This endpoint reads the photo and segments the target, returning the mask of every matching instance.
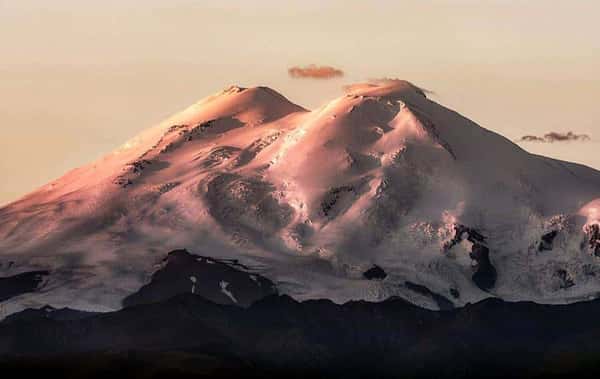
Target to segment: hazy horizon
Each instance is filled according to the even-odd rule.
[[[26,0],[0,0],[0,174],[4,179],[0,185],[0,205],[16,199],[73,168],[86,164],[113,150],[134,135],[201,98],[234,84],[270,86],[301,106],[314,108],[341,94],[342,85],[383,77],[403,78],[434,92],[433,99],[513,141],[525,135],[542,135],[549,132],[571,132],[591,135],[591,141],[558,143],[520,143],[527,151],[584,164],[600,170],[599,109],[595,103],[600,94],[600,25],[596,20],[600,3],[527,1],[376,1],[367,3],[334,1],[251,2],[175,1],[150,0],[141,4],[133,0],[84,3],[68,0],[49,2]],[[345,75],[326,80],[296,79],[287,75],[290,66],[327,65],[344,71]]]

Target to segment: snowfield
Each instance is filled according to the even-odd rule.
[[[138,136],[101,160],[73,171],[0,210],[0,288],[6,278],[31,271],[49,273],[32,288],[2,301],[5,315],[28,307],[53,306],[95,311],[120,309],[123,299],[147,283],[168,252],[182,247],[195,254],[222,259],[235,259],[277,284],[278,290],[297,299],[327,298],[339,303],[355,299],[379,301],[395,295],[432,310],[445,303],[458,307],[490,297],[546,303],[567,303],[595,298],[600,291],[600,173],[588,167],[529,154],[507,139],[428,99],[419,88],[403,80],[351,85],[345,94],[316,110],[307,111],[271,89],[233,87],[205,99]],[[367,279],[363,273],[376,266],[386,272],[377,279]],[[234,300],[225,280],[213,285]]]

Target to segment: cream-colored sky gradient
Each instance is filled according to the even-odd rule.
[[[527,144],[522,146],[531,151],[600,168],[600,70],[600,1],[424,1],[255,1],[117,0],[93,1],[59,0],[0,0],[0,199],[0,205],[14,199],[74,167],[82,165],[117,147],[130,137],[198,99],[234,83],[242,85],[268,85],[305,107],[315,107],[340,94],[343,84],[379,77],[400,77],[436,92],[433,98],[513,140],[522,135],[571,130],[592,135],[592,142],[556,144]],[[329,80],[289,79],[287,68],[312,63],[343,68],[347,76]]]

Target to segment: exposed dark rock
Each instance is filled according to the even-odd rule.
[[[277,293],[275,286],[270,280],[258,274],[248,272],[248,268],[235,261],[220,260],[191,254],[185,250],[174,250],[164,260],[164,266],[153,275],[150,282],[135,293],[124,299],[123,305],[129,307],[134,305],[160,302],[181,293],[192,293],[219,304],[233,304],[245,307],[266,296]]]
[[[159,186],[157,190],[159,194],[164,194],[170,191],[180,185],[180,182],[169,182]]]
[[[470,257],[477,262],[476,270],[472,277],[473,282],[481,289],[485,291],[488,291],[494,287],[496,281],[497,275],[496,269],[492,264],[489,257],[489,250],[486,246],[476,243],[472,246],[472,252],[470,253]]]
[[[15,276],[0,278],[0,301],[4,301],[13,297],[24,293],[33,292],[37,290],[43,281],[45,276],[49,275],[50,271],[32,271],[15,275]]]
[[[594,225],[590,225],[587,229],[587,233],[589,236],[589,244],[592,252],[595,256],[600,257],[600,224],[592,224]]]
[[[241,149],[231,146],[219,146],[210,151],[208,155],[202,161],[201,165],[205,168],[211,168],[219,165],[231,158],[234,154],[238,153]]]
[[[324,216],[329,217],[333,216],[335,212],[332,212],[334,208],[340,199],[347,193],[356,194],[355,186],[347,185],[330,189],[326,194],[321,202],[320,208],[321,212]]]
[[[185,140],[190,141],[205,134],[218,134],[227,132],[233,129],[239,128],[246,125],[239,120],[231,117],[226,117],[224,118],[220,118],[200,123],[194,127],[189,130],[185,135]]]
[[[182,124],[180,125],[174,125],[168,128],[167,132],[165,133],[172,133],[176,131],[179,131],[188,127],[188,125]]]
[[[473,228],[468,227],[460,224],[454,224],[454,235],[452,239],[444,244],[444,251],[448,251],[455,246],[461,242],[466,239],[472,243],[484,243],[486,239],[480,232]]]
[[[152,169],[153,170],[160,170],[165,168],[169,166],[167,161],[152,160],[148,159],[144,159],[140,157],[140,158],[127,164],[123,169],[124,173],[120,175],[113,180],[113,183],[125,188],[133,184],[140,177],[145,174],[146,170]]]
[[[364,277],[369,280],[382,280],[386,278],[387,277],[387,273],[380,267],[376,265],[372,265],[374,266],[372,267],[363,273],[363,277]]]
[[[280,134],[281,133],[275,133],[263,138],[261,138],[254,141],[240,153],[235,163],[235,167],[240,167],[245,165],[252,161],[261,151],[276,141]]]
[[[199,135],[211,129],[213,126],[216,120],[209,120],[209,121],[201,123],[196,126],[186,133],[184,134],[188,142],[193,140],[195,135]]]
[[[450,291],[451,296],[455,298],[456,299],[460,298],[460,293],[457,289],[453,288],[450,288],[449,293]]]
[[[556,276],[559,278],[560,282],[560,288],[562,289],[566,289],[571,287],[575,285],[575,283],[572,278],[570,274],[566,270],[562,269],[560,269],[556,271]]]
[[[113,183],[122,187],[123,188],[125,188],[133,184],[133,183],[130,179],[122,177],[117,177],[113,182]]]
[[[553,249],[553,243],[558,234],[558,231],[554,230],[549,232],[542,235],[541,240],[538,245],[538,251],[540,252],[545,251],[549,251]]]
[[[128,165],[131,167],[131,172],[135,174],[138,174],[142,172],[147,166],[152,165],[152,161],[144,159],[141,159],[134,161]]]
[[[212,136],[230,131],[230,130],[244,126],[244,123],[232,117],[225,117],[201,122],[194,126],[180,125],[182,126],[175,126],[168,130],[162,138],[153,146],[152,151],[159,149],[157,154],[163,154],[172,152],[185,144],[198,138],[203,138],[206,136]],[[175,131],[177,131],[177,136],[171,136]],[[146,152],[142,157],[146,156],[150,152]],[[167,144],[166,140],[170,141]]]
[[[454,227],[455,231],[453,238],[444,244],[443,251],[447,252],[465,239],[472,243],[471,251],[469,255],[477,263],[475,272],[472,277],[473,281],[481,290],[488,291],[494,287],[497,276],[497,272],[495,268],[492,264],[489,255],[490,251],[486,244],[486,237],[477,230],[457,223]]]
[[[405,286],[409,289],[424,296],[432,298],[438,306],[440,310],[446,310],[453,309],[454,305],[452,301],[443,296],[432,291],[425,286],[410,282],[411,281],[406,281]]]
[[[485,242],[486,238],[480,233],[475,229],[469,228],[465,228],[465,230],[468,234],[467,238],[469,242],[476,243],[481,243]]]

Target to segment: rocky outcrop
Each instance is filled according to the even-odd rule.
[[[247,147],[241,151],[238,157],[235,161],[234,166],[239,167],[243,166],[249,163],[264,149],[270,145],[277,140],[281,133],[274,133],[272,134],[254,141]]]
[[[481,289],[485,291],[491,290],[495,285],[497,277],[497,272],[490,259],[490,250],[486,244],[486,237],[475,229],[457,223],[454,227],[455,233],[451,240],[444,244],[443,250],[447,252],[465,239],[471,243],[471,250],[469,254],[470,258],[475,261],[474,270],[472,277],[473,282]]]
[[[369,280],[382,280],[386,278],[387,274],[380,266],[374,265],[369,269],[367,270],[363,273],[363,277]]]
[[[197,295],[219,304],[231,304],[246,307],[266,296],[272,295],[277,293],[274,283],[261,275],[252,272],[246,267],[234,261],[219,260],[208,257],[194,255],[185,250],[176,250],[169,253],[163,262],[163,267],[154,274],[149,283],[133,294],[123,300],[124,307],[130,307],[135,305],[161,302],[179,294],[188,293]]]
[[[0,278],[0,301],[4,301],[16,296],[26,293],[37,291],[43,282],[45,277],[49,275],[50,271],[29,271],[31,272],[26,272],[9,277]]]
[[[471,253],[468,255],[476,262],[475,271],[472,277],[473,282],[481,289],[485,291],[489,291],[494,287],[497,277],[497,272],[495,268],[492,264],[489,255],[489,248],[479,243],[473,244]]]
[[[593,224],[588,226],[586,231],[588,236],[589,245],[592,252],[595,256],[600,257],[600,224]]]
[[[347,194],[353,195],[357,195],[356,189],[351,185],[342,186],[330,189],[325,195],[321,202],[320,209],[323,216],[332,218],[339,212],[336,212],[336,204]]]
[[[558,231],[557,230],[553,230],[551,231],[546,233],[542,235],[541,239],[538,245],[538,251],[541,252],[545,251],[549,251],[553,249],[553,244],[555,239],[558,235]]]
[[[239,153],[242,149],[232,146],[220,146],[212,149],[209,154],[202,158],[201,163],[202,168],[210,168],[215,167],[229,160],[235,154]],[[198,157],[199,160],[202,156]]]
[[[559,281],[559,288],[562,289],[566,289],[571,287],[575,285],[575,283],[571,276],[571,275],[567,270],[563,269],[559,269],[556,271],[556,275]]]
[[[481,243],[485,242],[485,237],[479,232],[476,229],[467,227],[467,226],[459,224],[454,224],[454,234],[451,240],[450,240],[445,243],[443,248],[446,253],[448,251],[461,242],[465,239],[474,244],[477,243]]]

